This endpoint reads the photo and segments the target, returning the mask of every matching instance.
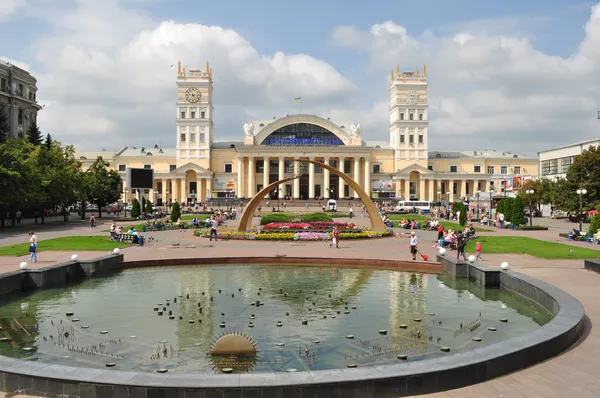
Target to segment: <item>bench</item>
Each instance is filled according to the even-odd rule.
[[[574,239],[569,236],[569,233],[559,233],[559,237],[577,241],[585,241],[590,242],[593,240],[592,239],[591,235],[582,235],[578,236]]]

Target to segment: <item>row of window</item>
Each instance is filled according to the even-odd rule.
[[[423,135],[419,135],[418,138],[418,143],[420,143],[420,144],[424,143],[424,137]],[[409,135],[409,143],[412,144],[413,144],[415,140],[414,135]],[[405,143],[405,135],[400,135],[400,143]]]
[[[205,143],[205,133],[199,133],[199,142],[201,143]],[[190,133],[190,143],[192,143],[196,142],[196,133]],[[185,143],[186,141],[186,133],[180,133],[180,139],[181,143]]]
[[[181,119],[185,119],[186,117],[186,111],[184,110],[183,109],[180,113],[180,117]],[[190,111],[190,119],[196,119],[196,111]],[[205,119],[206,117],[206,113],[205,111],[201,111],[200,114],[200,119]]]
[[[541,161],[541,174],[542,176],[550,174],[567,173],[571,166],[574,159],[573,155],[568,157],[564,157],[550,160]]]
[[[417,114],[417,118],[415,118],[415,114],[414,111],[409,111],[408,116],[408,120],[424,120],[424,115],[423,113],[419,113]],[[405,118],[405,114],[404,112],[400,112],[399,117],[400,115],[400,120],[406,120]]]
[[[500,166],[500,175],[507,175],[509,170],[508,166]],[[521,166],[514,166],[512,175],[521,175]],[[482,166],[478,165],[474,165],[473,173],[482,173]],[[487,174],[495,174],[495,166],[487,166]],[[458,173],[458,165],[451,165],[449,171],[453,173]],[[432,166],[428,166],[429,170],[433,170]]]
[[[28,98],[31,101],[36,101],[36,95],[35,90],[32,90],[30,86],[27,93],[27,96],[25,95],[24,86],[23,84],[18,84],[15,90],[14,94],[20,96],[24,98]],[[5,78],[1,78],[0,81],[0,91],[1,91],[9,93],[10,89],[8,84],[8,80]]]

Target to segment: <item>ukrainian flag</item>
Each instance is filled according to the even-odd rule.
[[[294,98],[294,101],[298,102],[301,101],[301,97],[298,97]]]

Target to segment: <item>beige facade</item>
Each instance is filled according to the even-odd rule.
[[[9,127],[9,138],[13,138],[25,135],[30,125],[37,123],[37,114],[42,108],[37,101],[37,80],[27,71],[9,63],[2,61],[0,64],[0,108],[3,108],[8,117]]]
[[[301,114],[289,115],[278,119],[249,121],[242,127],[243,141],[219,141],[214,139],[212,70],[207,62],[205,71],[178,68],[174,148],[127,147],[111,155],[111,166],[116,168],[125,176],[127,168],[151,168],[155,170],[155,187],[146,194],[155,204],[167,204],[173,202],[201,202],[216,198],[249,198],[271,183],[301,173],[301,178],[283,184],[271,195],[298,199],[321,198],[358,198],[357,194],[339,178],[315,165],[294,163],[292,159],[306,159],[324,162],[348,174],[375,198],[434,201],[451,201],[472,196],[478,191],[502,191],[506,185],[508,196],[515,181],[537,176],[537,159],[519,156],[513,153],[490,151],[433,151],[429,149],[428,128],[427,78],[426,67],[415,72],[401,72],[399,64],[391,76],[390,90],[389,141],[366,141],[356,121],[335,121],[315,115]],[[124,186],[124,201],[129,202],[134,196]],[[87,152],[84,156],[89,163],[93,155]]]

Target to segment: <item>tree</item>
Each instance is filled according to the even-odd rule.
[[[121,188],[122,180],[118,172],[114,170],[109,170],[109,163],[99,156],[85,173],[88,180],[89,196],[90,202],[97,205],[99,213],[98,218],[102,217],[102,207],[117,202],[121,195]]]
[[[566,178],[569,184],[566,188],[570,189],[567,194],[575,198],[575,207],[570,210],[579,210],[579,198],[576,192],[579,188],[584,188],[588,191],[586,195],[582,195],[583,211],[592,210],[600,200],[600,147],[591,146],[573,159],[573,162],[567,173]]]
[[[0,144],[0,227],[5,227],[5,215],[10,212],[14,219],[14,215],[17,210],[25,208],[36,203],[37,199],[36,190],[39,185],[39,176],[36,170],[36,163],[32,156],[35,147],[23,139],[13,139]]]
[[[171,221],[176,222],[181,216],[181,211],[179,203],[176,200],[173,204],[170,217],[171,219]]]
[[[557,207],[565,211],[577,211],[579,208],[579,199],[576,193],[577,185],[570,181],[564,178],[558,178],[554,183],[554,188],[552,192],[552,203]]]
[[[43,136],[42,133],[37,125],[38,124],[32,123],[29,127],[27,131],[27,138],[30,143],[34,145],[41,145],[43,140]]]
[[[522,199],[520,195],[517,195],[512,201],[513,203],[511,216],[511,222],[515,225],[520,225],[524,223],[524,204]]]
[[[131,214],[131,217],[136,218],[140,216],[141,214],[141,209],[139,201],[135,198],[132,201],[132,206],[130,214]]]
[[[532,205],[538,203],[540,203],[540,199],[542,194],[541,189],[542,180],[535,180],[531,179],[524,183],[517,193],[524,199],[528,205]],[[525,192],[529,190],[533,190],[535,194],[528,194]],[[548,201],[544,203],[549,203]]]
[[[591,219],[589,228],[588,229],[588,233],[593,234],[595,234],[599,232],[600,230],[600,215],[596,215]]]
[[[49,149],[52,147],[53,139],[49,132],[46,136],[45,141],[46,148]]]
[[[148,214],[153,214],[153,210],[152,203],[150,200],[146,200],[145,203],[145,213]]]
[[[10,134],[8,115],[6,111],[5,106],[0,105],[0,143],[4,142],[9,138]]]

